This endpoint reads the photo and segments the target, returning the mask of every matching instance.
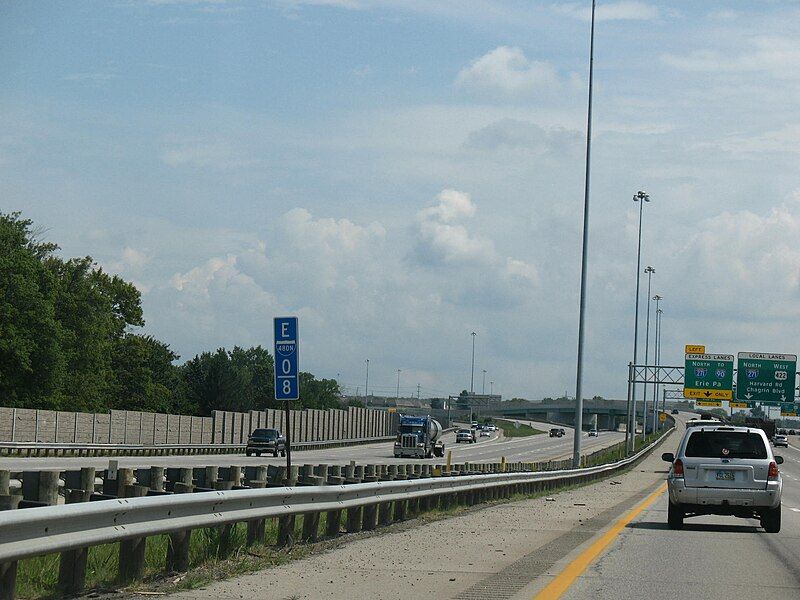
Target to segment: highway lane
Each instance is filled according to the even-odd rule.
[[[562,598],[569,599],[607,598],[624,599],[653,598],[676,599],[699,598],[729,600],[760,598],[781,599],[800,599],[800,447],[795,437],[793,447],[776,449],[776,454],[784,456],[785,462],[781,467],[784,483],[783,498],[782,531],[776,534],[766,534],[756,520],[717,516],[693,517],[686,519],[684,530],[674,531],[667,528],[667,493],[663,492],[656,501],[629,523],[601,557],[577,580]],[[674,437],[669,446],[677,447],[679,437]]]
[[[515,438],[504,438],[495,433],[489,438],[479,437],[476,444],[456,444],[454,433],[445,434],[444,440],[447,450],[452,450],[452,462],[499,462],[503,456],[509,461],[535,461],[561,459],[571,456],[573,443],[573,431],[566,427],[566,435],[561,438],[551,438],[546,434]],[[297,452],[293,454],[293,463],[298,464],[349,464],[352,460],[362,464],[372,463],[393,464],[416,462],[412,459],[394,459],[393,454],[393,442]],[[243,466],[271,464],[285,464],[285,458],[261,457],[247,457],[243,454],[227,454],[223,455],[187,455],[128,457],[114,457],[120,466],[131,467],[163,466],[178,467],[194,467],[212,465],[224,466],[234,464]],[[31,458],[1,457],[0,468],[14,471],[48,469],[75,469],[88,466],[103,468],[108,466],[109,457],[35,457]],[[584,438],[584,454],[621,441],[624,437],[623,433],[613,432],[602,432],[598,438]],[[544,423],[532,423],[539,430],[548,430],[552,425]],[[442,463],[442,457],[418,461],[428,463]]]

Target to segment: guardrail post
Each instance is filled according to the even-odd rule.
[[[347,509],[346,527],[348,533],[355,533],[361,531],[363,512],[363,507],[353,507]],[[345,484],[351,484],[360,483],[363,476],[363,466],[359,468],[355,466],[353,461],[345,468]]]
[[[23,496],[25,501],[53,505],[57,504],[60,474],[60,471],[23,471],[22,488]]]
[[[296,515],[286,515],[279,518],[278,547],[291,547],[294,542],[294,535],[296,519]],[[283,475],[282,482],[284,486],[296,486],[298,479],[298,467],[293,465],[289,471],[285,467],[281,467],[280,472]]]
[[[85,587],[86,568],[88,556],[88,547],[62,552],[60,556],[58,586],[59,593],[68,596],[73,596],[82,593]],[[65,496],[66,503],[75,503],[87,501],[86,490],[80,489],[69,489]]]
[[[15,594],[17,567],[17,562],[7,562],[5,563],[0,563],[0,600],[14,600]]]
[[[319,531],[320,516],[320,512],[313,512],[303,514],[303,521],[302,540],[306,542],[317,542]],[[313,473],[315,468],[311,465],[307,465],[306,474],[304,480],[304,484],[310,486],[318,486],[323,484],[323,478],[309,473]]]
[[[363,514],[362,528],[368,531],[373,530],[377,527],[378,519],[378,504],[371,504],[364,507]],[[365,470],[364,482],[375,482],[379,480],[378,471],[376,465],[366,465]]]
[[[17,561],[0,563],[0,600],[13,600],[15,596],[15,591],[17,567]],[[10,472],[3,469],[0,473],[0,511],[17,509],[19,503],[22,498],[22,495],[10,495]]]
[[[333,510],[326,513],[326,530],[325,535],[328,537],[334,537],[338,536],[340,528],[342,510]],[[328,476],[327,483],[330,485],[341,485],[344,483],[344,479],[341,475],[341,466],[335,465],[327,468]]]
[[[119,580],[123,583],[127,583],[141,579],[144,575],[145,557],[146,537],[137,537],[120,542],[119,555]],[[146,496],[148,490],[144,486],[132,485],[127,485],[119,490],[126,497],[139,497]],[[128,471],[132,475],[132,469],[118,469],[118,475],[121,476],[124,471]]]
[[[169,542],[166,556],[165,569],[167,573],[184,572],[189,571],[189,555],[191,535],[192,530],[185,530],[169,534]],[[187,486],[184,482],[175,482],[174,489],[175,494],[190,492],[192,488],[191,483]]]

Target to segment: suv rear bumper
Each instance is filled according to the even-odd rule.
[[[699,487],[686,487],[683,478],[668,478],[668,487],[670,502],[674,504],[691,505],[702,507],[758,507],[775,508],[779,506],[781,502],[782,485],[780,481],[769,481],[766,489],[717,488]]]

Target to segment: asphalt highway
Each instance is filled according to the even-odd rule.
[[[514,438],[505,438],[494,433],[489,437],[479,437],[476,444],[456,444],[454,433],[445,434],[444,439],[446,450],[452,450],[452,462],[499,462],[503,456],[509,461],[534,461],[564,459],[572,455],[573,431],[565,427],[566,435],[560,438],[552,438],[546,434]],[[295,452],[292,456],[293,464],[348,464],[352,461],[362,464],[376,463],[391,464],[415,462],[413,458],[393,458],[393,442]],[[233,464],[243,466],[273,464],[285,464],[285,458],[261,457],[247,457],[243,454],[227,454],[223,455],[185,455],[130,457],[113,457],[121,467],[167,466],[172,467],[225,466]],[[56,469],[77,469],[90,466],[103,469],[108,466],[109,457],[35,457],[31,458],[1,457],[0,468],[13,471]],[[603,431],[597,438],[590,438],[584,433],[583,450],[584,454],[612,445],[624,439],[624,433]],[[531,423],[538,429],[546,431],[553,426],[545,423]],[[443,458],[432,458],[420,462],[441,463]]]
[[[756,520],[717,516],[691,517],[685,520],[684,530],[667,529],[667,493],[662,491],[658,499],[627,525],[606,552],[578,578],[563,598],[574,600],[592,598],[637,599],[641,598],[731,600],[765,598],[772,600],[800,598],[800,439],[791,435],[792,447],[774,449],[775,453],[784,457],[785,461],[781,468],[783,480],[782,530],[776,534],[766,534]],[[681,437],[675,435],[663,451],[674,451]]]

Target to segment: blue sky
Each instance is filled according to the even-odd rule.
[[[0,210],[19,210],[42,225],[67,256],[91,255],[104,267],[136,282],[142,291],[148,332],[170,343],[184,359],[216,346],[271,344],[270,318],[278,314],[299,313],[303,324],[303,368],[362,390],[364,358],[369,357],[375,390],[393,393],[397,368],[403,369],[401,388],[431,394],[456,393],[469,384],[470,331],[477,330],[477,365],[503,394],[533,398],[574,392],[588,39],[587,2],[292,0],[259,2],[166,0],[147,2],[3,3],[0,7]],[[798,174],[800,75],[800,5],[796,2],[656,2],[623,0],[598,3],[586,390],[592,395],[621,396],[631,349],[636,230],[633,193],[644,188],[654,200],[646,207],[643,263],[656,267],[653,292],[664,296],[664,358],[679,364],[684,343],[704,343],[713,351],[797,352],[800,287],[800,184]]]

